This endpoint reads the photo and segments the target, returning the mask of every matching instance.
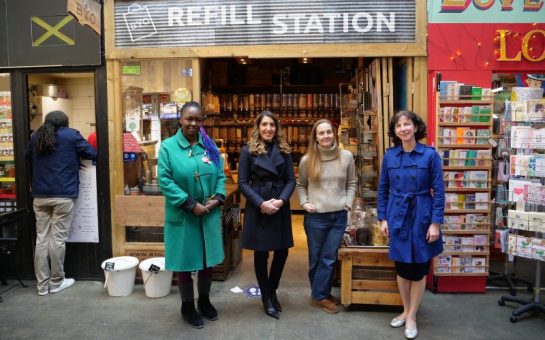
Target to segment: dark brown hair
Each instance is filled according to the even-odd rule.
[[[416,128],[415,135],[415,140],[418,141],[426,137],[427,133],[425,124],[421,118],[415,113],[411,111],[398,111],[393,116],[390,121],[388,135],[392,139],[395,146],[401,145],[401,140],[396,136],[395,131],[395,127],[398,121],[403,115],[412,121]]]

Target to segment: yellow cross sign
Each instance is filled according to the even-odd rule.
[[[60,31],[60,29],[74,19],[71,15],[68,15],[59,22],[54,26],[52,26],[40,18],[35,16],[31,17],[32,22],[40,26],[47,31],[37,39],[32,42],[32,46],[35,47],[39,46],[52,36],[55,36],[66,43],[68,45],[75,45],[75,41]]]

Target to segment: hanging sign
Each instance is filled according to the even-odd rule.
[[[93,0],[68,0],[67,5],[67,11],[71,13],[78,21],[82,25],[87,25],[92,29],[99,35],[101,35],[101,5]]]
[[[341,1],[319,0],[256,0],[250,1],[204,0],[197,1],[183,0],[143,0],[141,1],[115,1],[114,11],[115,29],[115,46],[121,47],[204,46],[283,44],[327,44],[350,43],[413,43],[416,39],[416,0],[398,0],[394,2],[369,0],[349,0]]]

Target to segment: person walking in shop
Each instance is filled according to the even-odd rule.
[[[283,134],[278,120],[271,111],[263,111],[256,117],[250,139],[242,149],[240,155],[238,173],[239,177],[238,184],[240,190],[247,200],[245,208],[242,236],[242,248],[254,250],[254,265],[256,277],[260,288],[264,310],[267,315],[278,319],[282,308],[277,296],[277,291],[285,263],[288,256],[288,249],[294,245],[292,232],[291,215],[289,200],[295,188],[295,178],[293,164],[289,146]],[[268,272],[268,265],[269,251],[273,251],[274,255]]]
[[[296,187],[301,205],[305,211],[304,226],[307,239],[309,254],[309,270],[308,274],[311,287],[311,305],[330,313],[339,313],[339,308],[331,294],[331,283],[334,266],[347,224],[347,213],[351,208],[356,188],[355,165],[353,155],[348,150],[340,150],[333,125],[329,120],[321,119],[314,124],[309,139],[309,146],[299,165],[299,176]]]
[[[390,122],[388,134],[393,140],[395,146],[387,150],[382,165],[378,191],[378,218],[381,222],[381,232],[390,238],[389,247],[389,256],[395,263],[398,285],[403,305],[403,312],[392,320],[390,325],[395,328],[405,326],[405,336],[411,340],[417,337],[416,315],[425,289],[425,277],[429,270],[431,259],[442,252],[443,246],[440,230],[444,217],[445,194],[440,156],[433,148],[417,142],[426,136],[426,125],[414,112],[400,111],[393,116]]]
[[[216,146],[202,126],[204,117],[200,104],[193,101],[182,105],[180,121],[181,127],[176,134],[162,142],[158,158],[158,182],[165,199],[165,217],[164,236],[166,269],[178,272],[177,279],[182,301],[181,312],[184,322],[193,328],[203,328],[204,324],[202,317],[211,320],[217,320],[218,312],[211,303],[209,298],[212,280],[212,267],[224,261],[224,254],[221,229],[221,212],[219,206],[224,202],[226,195],[223,161]],[[195,308],[193,282],[191,275],[192,271],[198,271],[198,296],[197,305],[200,315]]]
[[[75,284],[75,279],[65,277],[64,265],[66,242],[73,218],[75,200],[78,196],[79,190],[79,172],[80,158],[95,160],[96,152],[78,131],[68,127],[69,123],[68,117],[63,111],[52,111],[46,115],[43,125],[32,134],[26,150],[26,156],[32,168],[31,192],[33,197],[33,208],[36,219],[36,242],[34,260],[35,273],[37,280],[37,289],[40,296],[59,292]]]

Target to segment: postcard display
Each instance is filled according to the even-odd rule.
[[[504,156],[510,158],[503,161],[505,165],[498,168],[498,177],[503,177],[508,186],[498,186],[504,190],[497,190],[497,199],[506,200],[513,208],[508,210],[507,219],[507,229],[499,235],[502,246],[502,250],[512,256],[522,257],[536,260],[536,277],[533,300],[529,302],[525,299],[518,299],[511,296],[502,296],[497,303],[502,307],[507,302],[514,302],[522,305],[514,310],[509,320],[514,323],[518,321],[518,317],[528,311],[536,311],[545,312],[545,306],[539,302],[541,270],[541,261],[545,261],[545,187],[544,183],[545,173],[545,127],[545,99],[541,99],[541,94],[534,99],[527,99],[515,93],[506,104],[503,145],[505,149]]]
[[[437,95],[437,140],[436,145],[443,162],[443,172],[445,187],[445,218],[442,227],[444,252],[434,259],[433,270],[435,278],[442,276],[458,277],[460,291],[464,291],[463,277],[483,277],[481,288],[480,280],[476,291],[484,291],[488,274],[490,234],[492,153],[492,147],[489,142],[492,130],[492,98],[488,89],[483,89],[454,82],[441,82],[440,91]]]

